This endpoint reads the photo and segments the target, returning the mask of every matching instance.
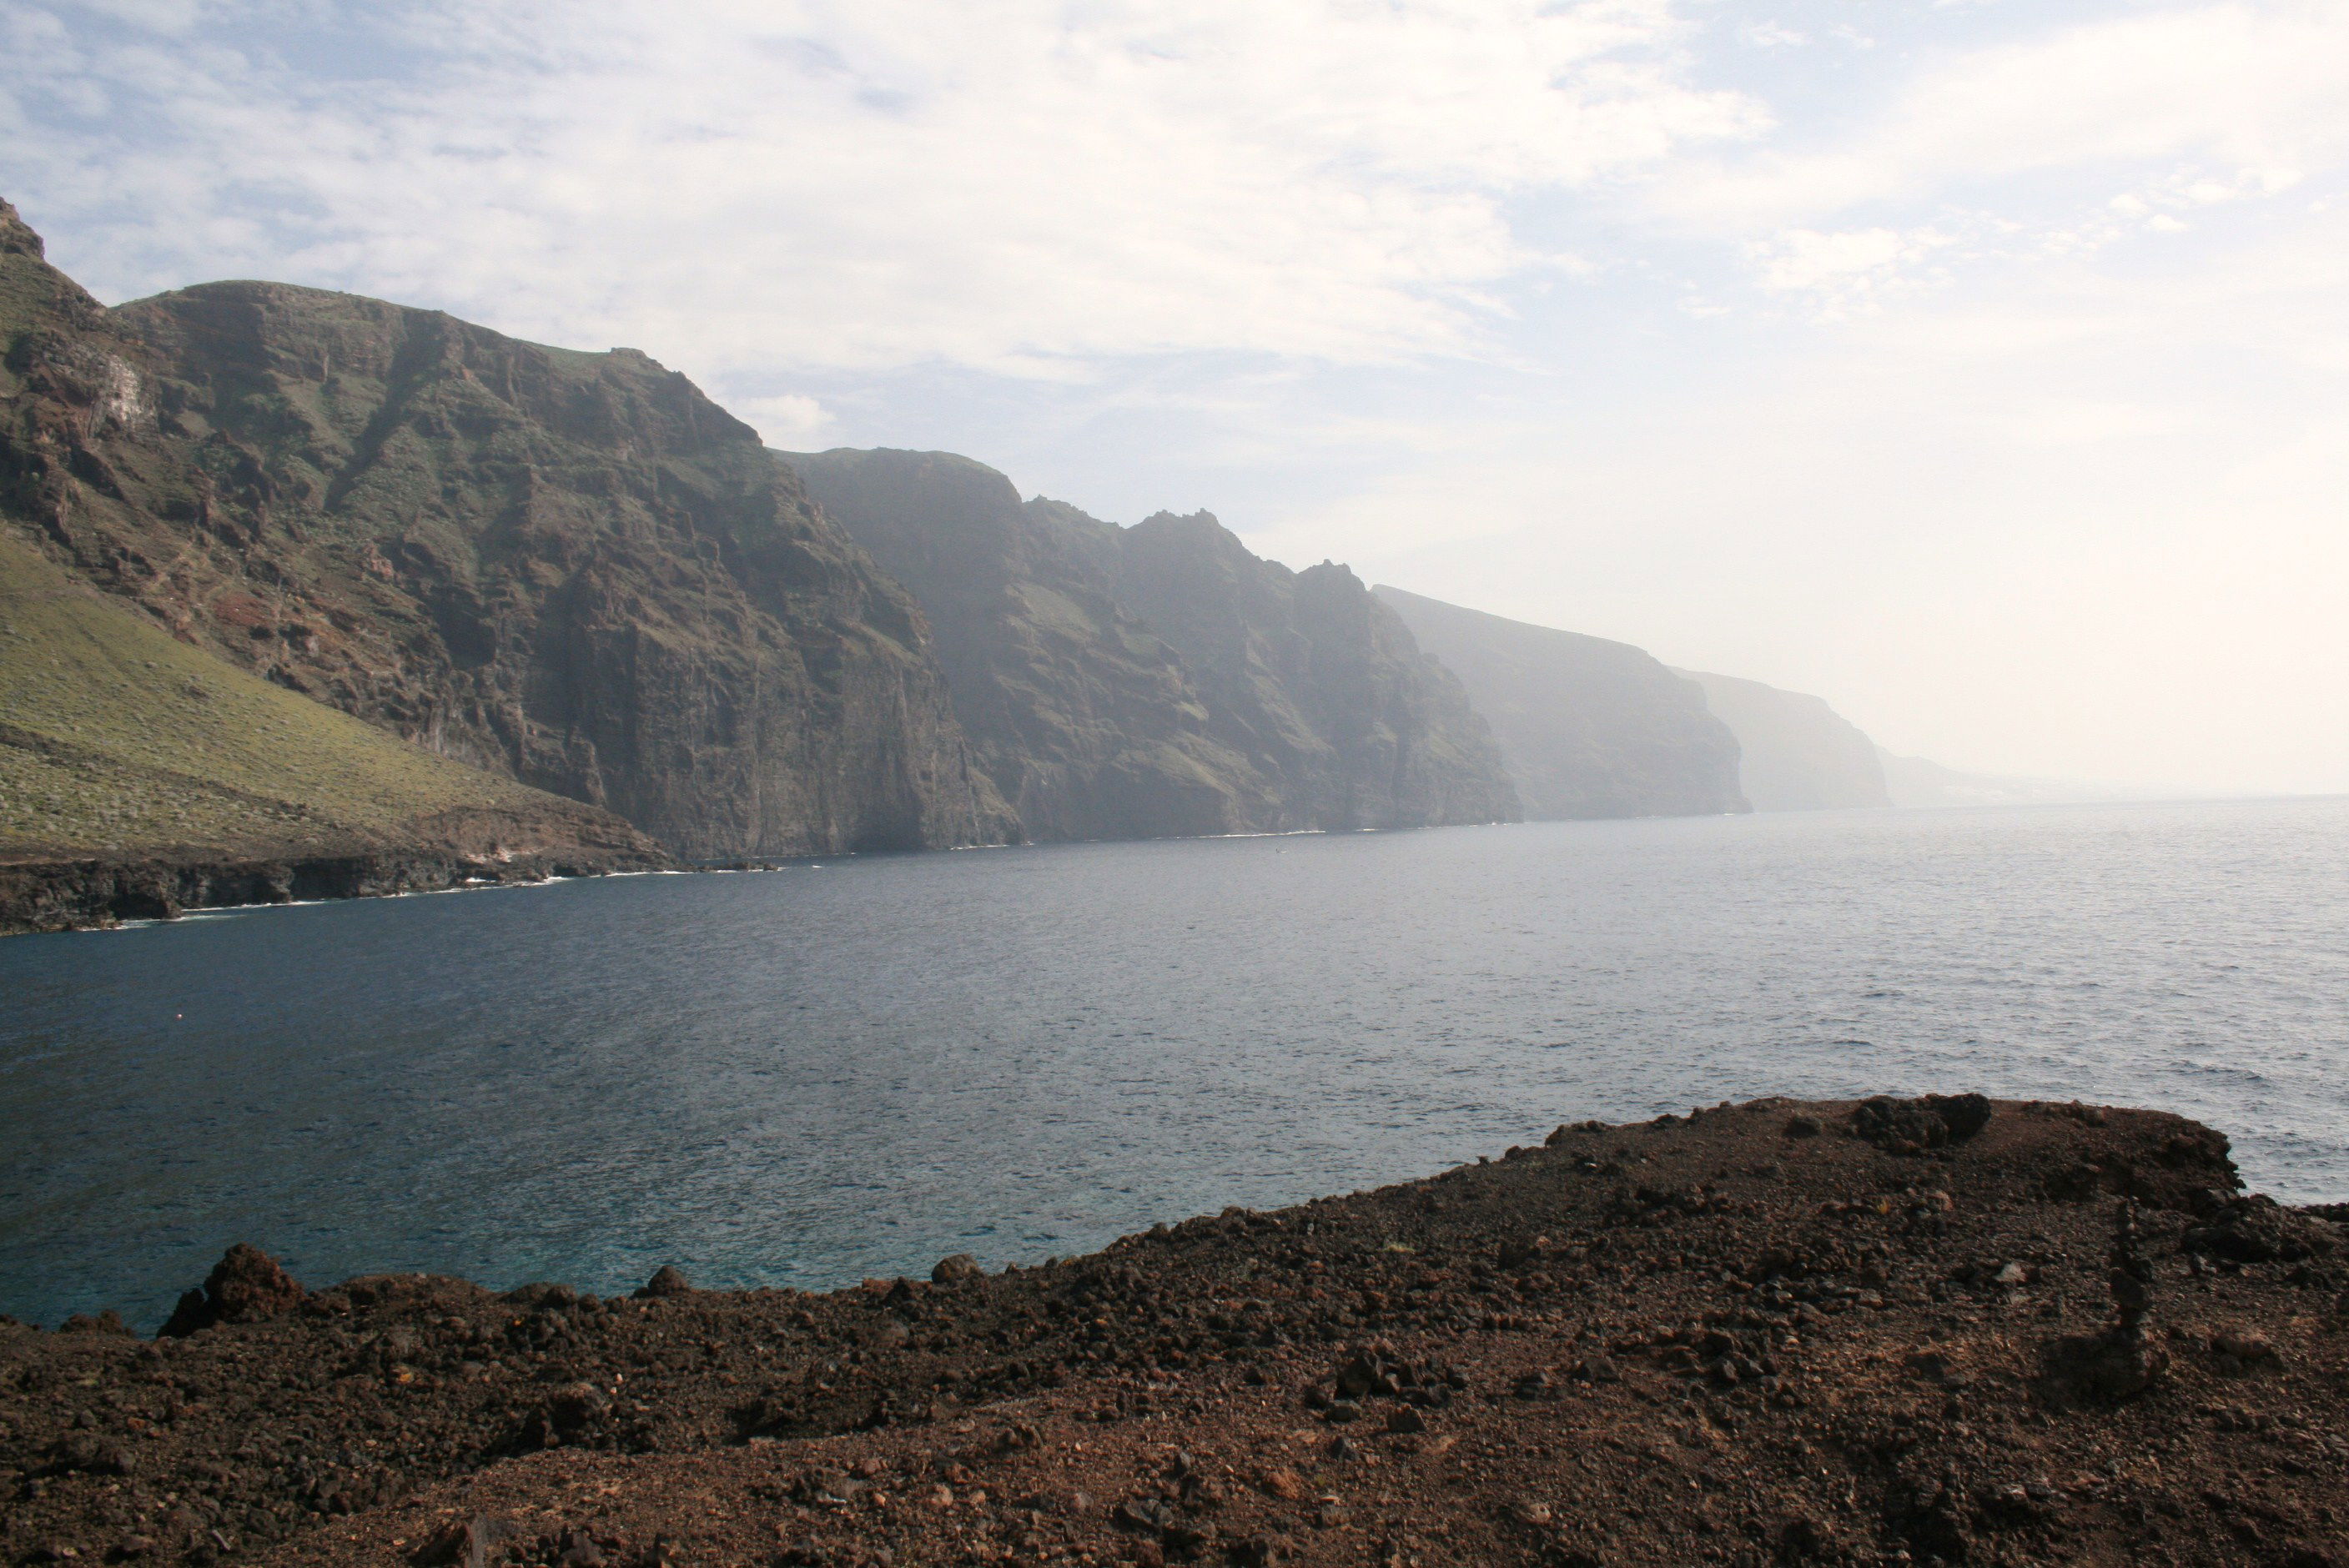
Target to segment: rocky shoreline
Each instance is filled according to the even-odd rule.
[[[465,854],[443,849],[353,849],[313,853],[255,856],[210,855],[200,851],[147,854],[0,855],[0,936],[109,928],[129,921],[172,920],[192,911],[437,892],[466,887],[539,882],[552,879],[678,869],[664,856],[629,850],[605,851],[575,849],[558,853]]]
[[[1624,1127],[1588,1122],[1431,1179],[1271,1212],[1232,1211],[1123,1240],[1095,1255],[988,1274],[968,1259],[832,1293],[698,1291],[672,1271],[609,1301],[547,1284],[499,1294],[456,1279],[387,1274],[306,1291],[257,1251],[238,1249],[151,1343],[100,1315],[52,1332],[0,1324],[0,1555],[7,1562],[539,1563],[574,1568],[740,1563],[2250,1563],[2349,1564],[2349,1319],[2341,1207],[2292,1210],[2242,1192],[2221,1136],[2177,1116],[1962,1097],[1826,1104],[1767,1100]]]

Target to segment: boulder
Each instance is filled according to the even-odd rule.
[[[180,1338],[221,1323],[251,1323],[267,1321],[301,1307],[309,1294],[270,1255],[250,1243],[238,1243],[230,1249],[210,1273],[202,1289],[185,1292],[160,1336]]]

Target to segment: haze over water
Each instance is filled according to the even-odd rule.
[[[46,1323],[111,1305],[150,1328],[233,1241],[258,1242],[313,1284],[364,1272],[429,1269],[502,1285],[550,1277],[609,1294],[674,1261],[700,1284],[825,1287],[969,1251],[991,1265],[1089,1250],[1135,1228],[1236,1203],[1262,1207],[1432,1172],[1591,1116],[1621,1120],[1733,1099],[1957,1091],[2158,1105],[2220,1127],[2253,1186],[2300,1202],[2349,1197],[2349,799],[1550,823],[1399,834],[1117,843],[812,862],[767,875],[664,877],[239,913],[122,932],[15,939],[0,947],[0,1312]]]

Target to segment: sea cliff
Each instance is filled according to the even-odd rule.
[[[0,528],[79,580],[109,592],[185,644],[454,761],[616,813],[682,856],[708,857],[1002,842],[1017,825],[969,760],[915,604],[818,511],[792,470],[685,378],[631,348],[587,354],[523,343],[441,314],[324,291],[254,281],[209,284],[108,310],[46,262],[39,236],[0,202]]]
[[[957,717],[974,739],[981,765],[1034,839],[1078,839],[1402,828],[1516,820],[1521,812],[1496,746],[1457,681],[1346,568],[1329,562],[1299,573],[1255,555],[1211,514],[1159,514],[1123,528],[1048,498],[1023,501],[1005,475],[954,453],[841,449],[789,456],[824,510],[919,600],[934,628]]]
[[[1407,624],[1420,643],[1457,674],[1502,744],[1528,818],[1542,820],[1735,813],[1749,809],[1739,786],[1739,744],[1731,728],[1707,709],[1703,692],[1642,650],[1630,645],[1506,619],[1381,585],[1375,592]]]
[[[1886,784],[1885,769],[1870,738],[1816,696],[1784,690],[1757,681],[1702,672],[1682,671],[1702,689],[1711,710],[1736,735],[1741,750],[1740,784],[1755,810],[1773,811],[1885,807],[1893,803]]]

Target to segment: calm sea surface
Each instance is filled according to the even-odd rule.
[[[2229,1132],[2252,1182],[2290,1201],[2349,1200],[2349,800],[2313,801],[1795,815],[1020,849],[817,862],[768,874],[657,877],[225,913],[140,929],[0,942],[0,1312],[39,1322],[110,1305],[150,1327],[233,1241],[256,1241],[313,1284],[384,1269],[451,1272],[502,1285],[546,1277],[612,1293],[675,1261],[699,1284],[820,1286],[919,1269],[957,1250],[995,1264],[1090,1249],[1123,1232],[1229,1204],[1270,1205],[1431,1172],[1591,1115],[1619,1120],[1736,1098],[1952,1090],[2160,1104]]]

